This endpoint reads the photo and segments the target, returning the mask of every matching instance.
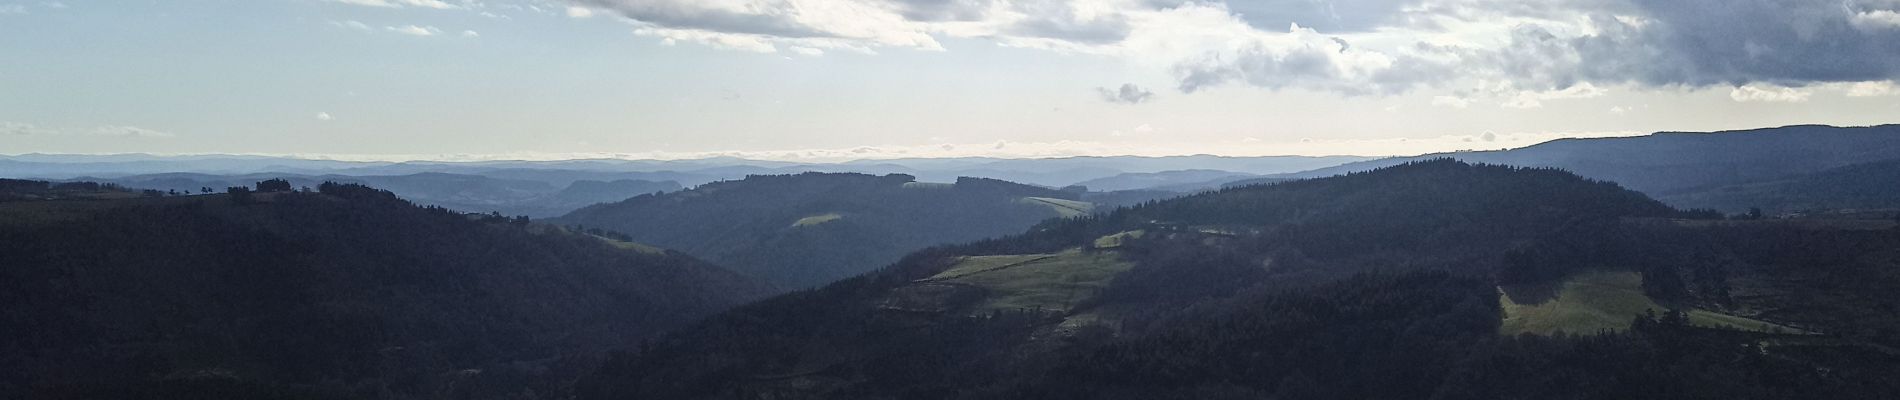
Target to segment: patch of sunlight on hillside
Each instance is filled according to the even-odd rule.
[[[837,220],[842,218],[842,215],[835,213],[828,213],[826,214],[804,217],[794,222],[791,226],[794,227],[798,227],[813,226]]]
[[[1040,309],[1050,311],[1065,311],[1107,287],[1114,277],[1131,268],[1134,264],[1121,260],[1118,253],[1103,251],[1086,251],[1075,249],[1053,254],[966,257],[955,266],[929,279],[934,282],[971,285],[985,289],[984,297],[975,311],[1029,309]]]
[[[1620,331],[1628,329],[1636,316],[1651,311],[1661,314],[1669,309],[1643,293],[1640,274],[1628,271],[1595,271],[1572,276],[1555,289],[1554,297],[1540,301],[1531,300],[1537,290],[1528,288],[1500,288],[1500,300],[1505,316],[1499,333],[1510,335],[1525,333],[1549,335],[1560,331],[1575,334],[1590,334],[1602,331]],[[1692,308],[1687,312],[1693,326],[1764,332],[1803,333],[1799,330],[1752,319]]]
[[[1138,239],[1142,237],[1146,234],[1146,230],[1131,230],[1105,236],[1098,238],[1093,241],[1093,247],[1100,249],[1116,248],[1122,246],[1125,240],[1132,239]]]
[[[1020,202],[1031,204],[1047,206],[1058,213],[1062,217],[1066,218],[1087,215],[1091,213],[1094,208],[1094,204],[1080,201],[1040,197],[1025,197],[1018,200]]]

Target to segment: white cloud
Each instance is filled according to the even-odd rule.
[[[359,21],[351,20],[346,20],[344,21],[331,21],[330,23],[334,26],[349,29],[368,32],[373,29],[368,25]]]
[[[1599,88],[1592,84],[1585,82],[1564,89],[1543,91],[1518,91],[1500,104],[1504,108],[1520,109],[1541,108],[1545,100],[1578,99],[1599,97],[1607,94],[1607,90]]]
[[[594,16],[594,12],[591,8],[575,6],[568,6],[565,11],[566,16],[573,18],[589,18]]]
[[[440,0],[330,0],[338,3],[365,6],[392,8],[414,7],[438,9],[454,9],[460,7]]]
[[[1470,100],[1462,97],[1450,96],[1444,96],[1442,95],[1433,97],[1430,104],[1433,106],[1442,106],[1462,109],[1468,107],[1471,102]]]
[[[32,124],[7,121],[0,121],[0,136],[16,136],[53,134],[58,132],[53,130],[39,127]]]
[[[331,121],[335,118],[330,114],[326,112],[318,112],[315,116],[316,119],[320,121]]]
[[[1611,114],[1616,115],[1623,115],[1628,113],[1631,110],[1622,106],[1614,106],[1608,110]]]
[[[55,135],[82,135],[120,137],[129,138],[171,138],[177,136],[172,133],[133,126],[99,126],[90,130],[72,130],[48,128],[26,123],[0,121],[0,136]]]
[[[473,38],[474,37],[479,37],[480,35],[479,33],[473,30],[464,30],[460,36]]]
[[[68,5],[61,1],[49,1],[41,4],[45,7],[51,9],[63,9],[68,8]]]
[[[1845,90],[1847,96],[1852,97],[1876,97],[1900,95],[1900,85],[1896,85],[1894,81],[1876,81],[1874,82],[1857,82],[1847,86]]]
[[[135,138],[171,138],[177,136],[172,133],[144,128],[133,126],[100,126],[91,132],[96,135]]]
[[[1856,12],[1850,19],[1851,25],[1864,30],[1883,30],[1900,29],[1900,13],[1893,10],[1868,10],[1870,11]]]
[[[1806,102],[1812,94],[1808,91],[1794,88],[1753,84],[1736,87],[1730,93],[1731,99],[1738,102],[1780,102],[1795,103]]]
[[[824,51],[820,49],[800,46],[792,46],[790,50],[801,55],[810,56],[819,56],[824,54]]]
[[[429,26],[406,25],[401,27],[393,26],[386,27],[385,29],[392,32],[409,35],[420,36],[434,36],[441,32],[437,27]]]
[[[14,4],[0,4],[0,15],[11,15],[26,14],[27,10],[24,5]]]

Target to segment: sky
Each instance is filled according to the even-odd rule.
[[[1455,150],[1518,147],[1556,138],[1636,135],[1657,131],[1704,131],[1802,124],[1869,125],[1900,122],[1900,0],[414,0],[0,0],[0,154],[45,153],[262,154],[351,159],[685,158],[727,156],[788,160],[969,156],[1032,157],[1087,155],[1404,155]]]

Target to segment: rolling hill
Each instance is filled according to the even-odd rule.
[[[906,175],[805,173],[794,175],[761,175],[735,181],[717,182],[678,192],[639,196],[619,202],[590,206],[548,221],[562,225],[604,229],[624,233],[635,241],[685,252],[790,289],[811,287],[868,271],[897,260],[903,254],[933,245],[961,242],[1017,233],[1045,219],[1087,213],[1088,204],[1076,201],[1075,193],[982,178],[962,178],[951,184],[921,183]]]
[[[460,211],[480,213],[499,212],[505,215],[524,215],[537,218],[557,216],[588,205],[622,200],[637,195],[682,189],[677,182],[613,178],[615,174],[590,174],[574,171],[487,171],[488,175],[429,172],[398,175],[304,175],[273,173],[262,173],[235,175],[216,175],[193,173],[164,173],[105,178],[84,177],[79,180],[113,183],[131,188],[194,193],[205,187],[220,191],[227,187],[240,186],[267,179],[284,179],[299,187],[313,187],[323,182],[359,183],[387,190],[418,204],[439,206]],[[585,179],[597,177],[605,180]]]
[[[1845,127],[1802,125],[1785,127],[1701,133],[1681,132],[1661,132],[1638,137],[1561,139],[1517,149],[1450,153],[1365,161],[1277,176],[1295,178],[1323,177],[1436,158],[1453,158],[1469,162],[1520,166],[1560,168],[1588,178],[1612,181],[1653,196],[1665,197],[1680,191],[1785,178],[1861,163],[1900,159],[1900,125]]]
[[[1875,316],[1900,302],[1881,288],[1900,284],[1894,274],[1900,231],[1808,229],[1789,224],[1737,226],[1679,223],[1717,215],[1679,212],[1636,192],[1553,169],[1476,165],[1433,159],[1336,177],[1231,188],[1081,218],[1049,221],[1019,236],[923,250],[869,274],[739,307],[631,352],[616,355],[577,386],[581,398],[750,399],[1130,399],[1615,398],[1890,397],[1900,390],[1887,376],[1900,367],[1900,356],[1881,350],[1900,340],[1894,316]],[[1604,327],[1588,336],[1546,335],[1549,326]],[[1578,295],[1574,283],[1614,282],[1605,295]],[[1568,310],[1605,313],[1603,318],[1573,323]],[[1753,321],[1797,328],[1800,333],[1750,328]]]
[[[466,214],[416,206],[385,191],[352,184],[326,184],[317,192],[254,192],[174,197],[0,201],[0,310],[0,364],[0,397],[55,398],[226,398],[497,398],[558,391],[603,350],[623,346],[773,291],[769,286],[682,254],[625,248],[605,240],[515,218]]]

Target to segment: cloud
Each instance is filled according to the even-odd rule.
[[[442,32],[439,29],[432,26],[405,25],[400,27],[394,26],[385,27],[385,30],[406,35],[421,36],[433,36]]]
[[[351,20],[346,20],[344,21],[331,21],[330,23],[334,26],[355,30],[368,32],[373,29],[368,25],[359,21]]]
[[[1540,91],[1516,91],[1500,104],[1501,107],[1515,109],[1524,109],[1541,108],[1544,101],[1550,100],[1591,98],[1603,96],[1608,92],[1586,81],[1563,89]]]
[[[1154,97],[1154,93],[1148,90],[1131,83],[1122,84],[1118,89],[1103,88],[1099,87],[1096,90],[1101,98],[1105,101],[1113,103],[1130,104],[1130,105],[1137,104],[1150,100]]]
[[[798,1],[778,0],[568,0],[575,6],[614,13],[636,24],[636,34],[661,38],[665,43],[692,42],[748,51],[775,52],[780,44],[816,48],[851,48],[868,51],[871,47],[904,47],[941,50],[941,45],[928,33],[923,25],[904,17],[891,7],[865,1],[827,0]]]
[[[462,37],[468,37],[472,38],[475,37],[479,37],[480,35],[479,33],[473,30],[464,30],[461,34]]]
[[[330,0],[337,3],[365,6],[392,8],[417,7],[421,8],[444,9],[453,9],[461,7],[439,0]]]
[[[1846,89],[1846,95],[1850,97],[1876,97],[1900,95],[1900,85],[1896,85],[1893,81],[1877,81],[1875,82],[1859,82],[1849,85]]]
[[[0,136],[39,136],[62,135],[79,135],[102,136],[132,138],[171,138],[177,136],[172,133],[133,126],[101,126],[88,130],[66,130],[43,127],[32,124],[6,121],[0,121]]]
[[[1730,93],[1731,99],[1738,102],[1776,102],[1795,103],[1806,102],[1812,94],[1808,91],[1793,88],[1750,85],[1733,88]]]
[[[672,45],[687,43],[761,53],[845,50],[870,54],[888,48],[943,50],[942,38],[983,40],[1006,46],[1119,57],[1173,72],[1176,88],[1187,93],[1223,86],[1323,92],[1352,96],[1404,94],[1415,90],[1464,91],[1460,96],[1515,108],[1535,108],[1550,100],[1594,97],[1587,88],[1630,87],[1735,88],[1753,84],[1784,86],[1900,80],[1900,3],[1893,0],[1559,0],[1528,2],[1512,0],[608,0],[564,0],[568,16],[614,15],[634,25],[634,33]],[[332,0],[398,6],[424,0]],[[1509,92],[1485,92],[1480,84],[1514,89]]]
[[[0,121],[0,136],[18,136],[39,135],[56,134],[54,130],[42,128],[32,124],[6,121]]]
[[[171,138],[177,136],[172,133],[133,126],[102,126],[94,129],[91,133],[102,136],[108,136],[134,138]]]
[[[1584,81],[1602,84],[1630,83],[1648,86],[1736,87],[1757,83],[1785,86],[1802,86],[1815,83],[1885,80],[1900,77],[1900,29],[1869,29],[1893,10],[1869,8],[1871,1],[1693,0],[1614,0],[1601,9],[1583,10],[1590,33],[1571,36],[1557,34],[1541,25],[1531,25],[1512,33],[1511,44],[1499,57],[1524,67],[1510,70],[1516,78],[1558,87]]]
[[[1430,46],[1417,46],[1390,53],[1352,46],[1348,40],[1323,35],[1315,30],[1294,24],[1289,27],[1286,34],[1254,39],[1236,50],[1210,52],[1197,59],[1175,65],[1180,91],[1191,93],[1205,88],[1232,83],[1240,83],[1273,90],[1298,89],[1339,93],[1347,95],[1398,94],[1445,79],[1451,74],[1454,65],[1449,62],[1454,55]]]
[[[330,114],[326,112],[318,112],[315,116],[316,119],[320,121],[331,121],[335,118]]]
[[[17,4],[0,4],[0,15],[12,15],[27,14],[28,12],[25,6]]]
[[[1865,30],[1900,29],[1900,13],[1892,10],[1871,10],[1869,11],[1857,12],[1851,16],[1851,23],[1857,28]]]
[[[1471,104],[1471,100],[1465,98],[1453,96],[1441,96],[1433,96],[1430,104],[1433,106],[1442,106],[1462,109],[1467,107]]]

